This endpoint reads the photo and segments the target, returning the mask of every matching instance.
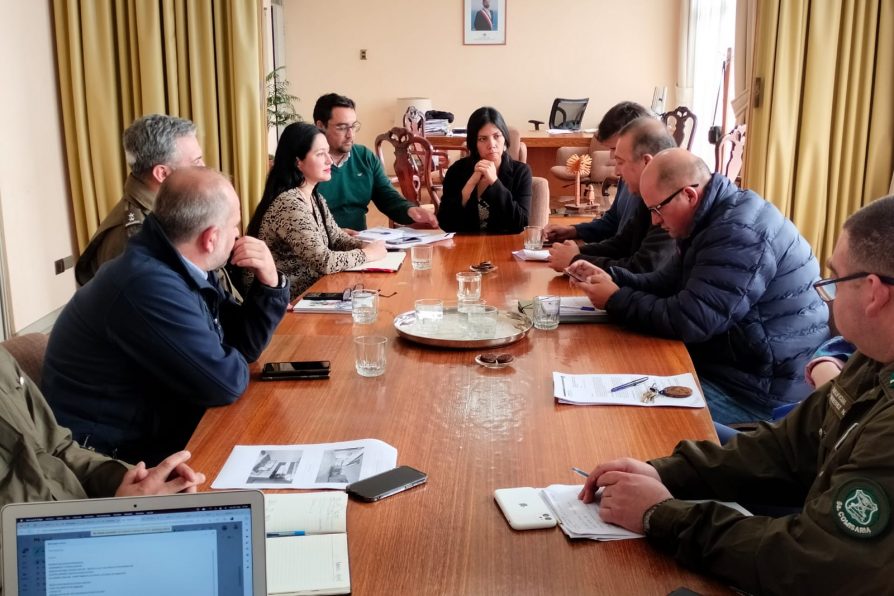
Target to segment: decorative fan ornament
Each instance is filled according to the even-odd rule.
[[[576,175],[575,206],[580,207],[581,191],[581,178],[589,175],[591,171],[592,160],[591,156],[586,154],[583,155],[575,154],[570,156],[566,162],[566,165],[572,173]]]

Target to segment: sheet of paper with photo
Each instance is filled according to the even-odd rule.
[[[344,489],[348,484],[395,467],[397,462],[397,449],[384,442],[374,439],[363,439],[334,443],[295,445],[236,445],[211,487],[217,489]]]
[[[559,402],[576,405],[614,405],[680,407],[698,408],[705,407],[706,403],[692,374],[688,373],[670,376],[661,376],[642,374],[570,374],[553,372],[554,396]],[[654,396],[653,401],[645,404],[642,400],[643,394],[653,385],[659,390],[672,386],[683,386],[692,390],[692,394],[684,398],[667,397],[659,394]],[[643,377],[648,377],[647,381],[614,392],[610,389]]]

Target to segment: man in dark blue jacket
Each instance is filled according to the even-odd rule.
[[[70,428],[77,442],[113,457],[155,465],[166,455],[183,448],[207,407],[231,404],[244,392],[249,380],[248,362],[257,360],[285,312],[289,296],[284,277],[277,272],[267,246],[255,238],[240,236],[240,205],[232,185],[219,172],[199,167],[175,170],[161,186],[153,214],[147,217],[140,233],[130,241],[124,254],[101,269],[90,283],[78,290],[53,327],[46,355],[43,389],[60,424]],[[255,281],[240,306],[207,274],[228,262],[254,271]]]
[[[727,423],[768,418],[774,407],[803,399],[810,391],[803,379],[804,366],[816,348],[828,337],[828,310],[810,285],[818,279],[819,267],[808,243],[776,208],[753,192],[740,190],[721,174],[712,175],[703,160],[683,149],[671,149],[658,154],[642,173],[640,188],[654,224],[662,226],[677,243],[681,256],[656,272],[639,274],[612,267],[610,274],[587,262],[574,262],[571,271],[588,282],[579,284],[597,307],[606,309],[613,318],[644,332],[682,339],[688,346],[715,422]]]

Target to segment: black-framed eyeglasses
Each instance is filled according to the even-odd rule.
[[[669,203],[686,188],[696,188],[700,185],[697,183],[683,186],[674,192],[666,198],[654,206],[647,208],[651,213],[661,218],[660,210]]]
[[[814,283],[813,286],[823,301],[830,302],[834,300],[836,295],[837,290],[836,285],[843,282],[864,278],[870,275],[876,275],[881,282],[888,285],[894,285],[894,277],[885,276],[868,272],[860,272],[836,278],[822,279]]]
[[[354,131],[356,134],[361,128],[361,124],[359,121],[352,124],[338,124],[333,126],[334,129],[341,134],[345,134],[349,129]]]

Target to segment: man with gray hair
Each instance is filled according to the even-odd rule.
[[[125,183],[123,197],[101,223],[78,260],[75,269],[75,276],[79,285],[83,285],[92,279],[100,265],[122,253],[128,239],[139,231],[146,216],[152,211],[156,195],[161,184],[169,174],[180,167],[204,166],[202,150],[198,143],[195,124],[188,120],[165,115],[153,114],[135,120],[123,134],[123,143],[126,160],[131,172]]]
[[[140,232],[129,242],[123,255],[102,268],[90,283],[79,289],[60,315],[51,334],[46,355],[43,380],[44,392],[61,425],[70,428],[76,441],[112,457],[155,465],[167,454],[183,448],[207,407],[231,404],[244,392],[249,380],[248,363],[258,359],[285,312],[290,293],[284,276],[278,273],[267,245],[257,239],[240,235],[240,208],[234,188],[222,174],[205,168],[182,168],[169,174],[160,188],[153,213],[146,217]],[[239,305],[210,273],[228,263],[252,271],[255,280]]]

